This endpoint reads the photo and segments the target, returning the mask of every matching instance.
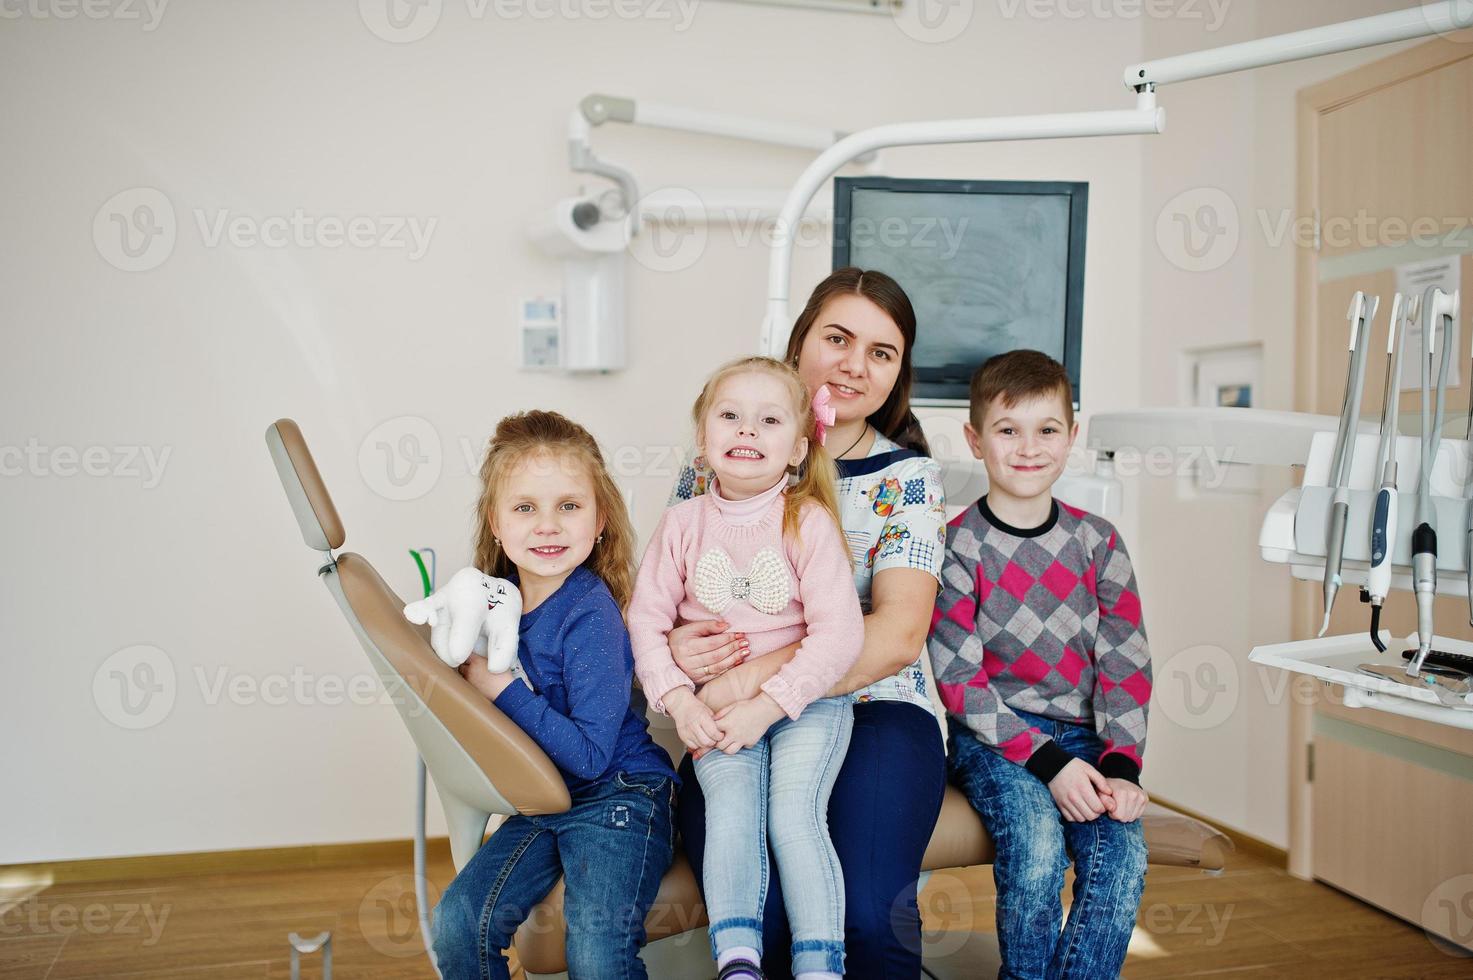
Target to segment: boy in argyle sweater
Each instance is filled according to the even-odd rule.
[[[942,580],[928,647],[940,696],[949,713],[951,776],[978,810],[996,846],[997,926],[1004,978],[1099,978],[1119,976],[1144,885],[1146,850],[1139,818],[1148,798],[1139,785],[1151,688],[1151,664],[1132,564],[1119,534],[1108,521],[1054,500],[1051,492],[1077,435],[1070,384],[1062,365],[1038,351],[1020,350],[990,358],[972,378],[967,442],[988,471],[989,492],[948,524]],[[1068,922],[1063,923],[1060,895],[1071,854],[1077,874]]]

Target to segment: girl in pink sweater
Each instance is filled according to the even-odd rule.
[[[722,979],[759,978],[769,845],[775,856],[793,936],[793,971],[802,980],[843,975],[844,897],[842,872],[827,831],[827,802],[850,739],[853,713],[849,697],[824,697],[856,661],[863,641],[863,618],[838,520],[834,466],[822,447],[824,427],[833,421],[825,387],[811,400],[796,370],[772,358],[752,357],[726,364],[708,380],[693,408],[698,444],[716,477],[712,491],[667,509],[643,557],[628,614],[637,677],[651,705],[674,718],[682,741],[696,754],[695,769],[707,802],[707,839],[703,876],[712,945]],[[720,618],[749,639],[749,659],[800,642],[797,653],[753,695],[713,713],[672,658],[667,635],[678,622]]]

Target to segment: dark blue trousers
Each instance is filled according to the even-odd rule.
[[[916,980],[921,974],[921,930],[916,898],[921,861],[938,817],[946,783],[946,757],[937,719],[922,708],[901,702],[875,701],[855,704],[852,741],[830,798],[828,817],[830,834],[843,869],[846,902],[845,975],[848,980]],[[770,878],[764,915],[763,969],[771,980],[787,980],[792,976],[789,958],[792,944],[779,883],[775,875]],[[706,825],[704,799],[688,755],[681,762],[682,783],[678,820],[686,852],[699,883],[702,879]]]

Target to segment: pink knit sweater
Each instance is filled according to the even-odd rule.
[[[637,676],[649,702],[663,713],[663,696],[677,686],[696,686],[674,662],[667,637],[675,623],[724,619],[733,631],[746,633],[750,646],[749,659],[801,641],[795,656],[761,687],[794,719],[809,703],[824,696],[857,660],[863,643],[863,619],[844,542],[832,517],[817,503],[804,507],[797,544],[782,535],[784,499],[780,484],[758,498],[733,503],[720,497],[718,488],[667,509],[641,562],[627,616]]]

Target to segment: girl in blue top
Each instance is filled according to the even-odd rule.
[[[672,858],[675,779],[669,757],[649,736],[645,719],[630,708],[633,656],[621,612],[632,591],[634,534],[621,496],[590,433],[557,413],[534,411],[506,417],[498,425],[483,466],[475,567],[516,582],[523,596],[519,656],[527,681],[489,671],[484,657],[473,656],[461,669],[463,675],[533,738],[557,766],[570,791],[571,810],[546,816],[513,816],[503,823],[450,884],[434,914],[433,943],[438,966],[445,979],[510,976],[504,952],[529,911],[565,876],[566,955],[570,978],[646,977],[638,952],[645,939],[644,920]]]

